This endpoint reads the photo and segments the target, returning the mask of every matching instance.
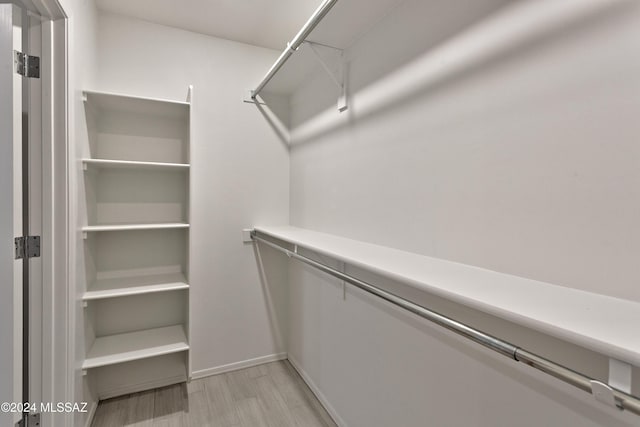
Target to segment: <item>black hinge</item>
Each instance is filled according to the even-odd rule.
[[[41,413],[29,413],[28,418],[27,427],[36,427],[40,426],[41,417]]]
[[[15,427],[36,427],[40,426],[41,418],[41,417],[40,413],[30,413],[24,417],[15,424]]]
[[[14,51],[14,56],[15,72],[25,77],[34,78],[40,78],[40,58],[37,56],[32,56],[18,51]]]
[[[25,237],[19,237],[15,238],[15,259],[20,259],[29,258],[40,257],[40,236],[29,236]]]

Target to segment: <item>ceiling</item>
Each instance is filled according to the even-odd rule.
[[[99,9],[160,24],[227,39],[280,50],[285,48],[287,42],[291,40],[321,2],[320,0],[155,0],[96,0]]]

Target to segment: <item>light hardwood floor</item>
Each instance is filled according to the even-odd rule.
[[[280,361],[192,381],[188,384],[180,384],[103,401],[99,404],[92,426],[97,427],[242,427],[332,427],[336,425],[288,361]]]

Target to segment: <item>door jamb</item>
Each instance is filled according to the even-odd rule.
[[[71,295],[69,291],[69,274],[71,266],[69,258],[69,244],[70,228],[68,200],[69,163],[68,64],[68,18],[58,0],[24,0],[18,2],[21,6],[42,19],[42,55],[41,59],[42,103],[42,274],[42,390],[42,403],[74,402],[73,377],[74,365],[73,336],[71,332]],[[41,424],[51,427],[72,426],[74,414],[54,413],[42,413]]]

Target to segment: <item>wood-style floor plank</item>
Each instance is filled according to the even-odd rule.
[[[217,425],[214,421],[213,413],[212,413],[208,396],[205,390],[197,392],[188,395],[188,406],[186,409],[185,417],[186,423],[185,423],[187,427],[213,427]]]
[[[124,413],[123,412],[123,407],[128,398],[126,397],[118,397],[100,402],[95,414],[92,426],[95,427],[111,427],[125,425]]]
[[[244,399],[236,402],[236,407],[240,422],[240,427],[270,427],[265,423],[266,415],[262,410],[263,405],[260,404],[260,398],[255,397]]]
[[[155,391],[153,390],[130,395],[128,399],[123,400],[123,406],[124,424],[128,427],[151,427],[152,425],[154,415]]]
[[[184,418],[185,418],[186,384],[178,384],[172,386],[164,387],[156,390],[154,404],[153,427],[185,427]]]
[[[257,397],[253,382],[246,371],[247,370],[238,370],[222,374],[226,381],[234,401],[241,401],[245,399]]]
[[[225,376],[223,375],[217,375],[202,379],[205,385],[205,389],[211,405],[212,414],[217,423],[216,425],[233,427],[241,425],[240,423],[232,395]]]
[[[261,408],[265,415],[265,421],[269,427],[296,427],[294,419],[291,413],[291,409],[287,406],[286,402],[270,376],[267,375],[255,378],[257,393],[260,398],[259,401]]]
[[[336,427],[330,417],[305,383],[287,361],[280,361],[192,381],[188,384],[180,384],[103,401],[99,404],[92,426],[99,427]]]

